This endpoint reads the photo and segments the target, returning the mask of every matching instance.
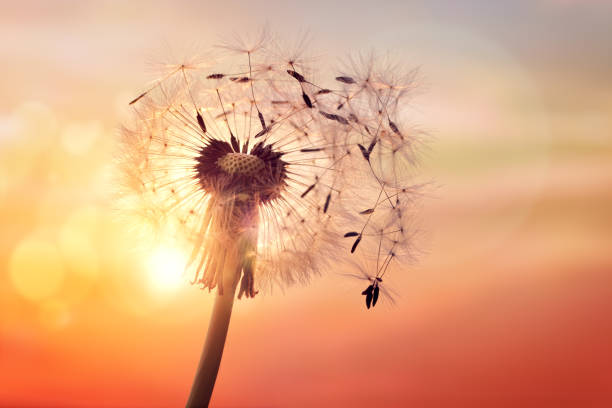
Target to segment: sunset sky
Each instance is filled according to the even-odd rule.
[[[462,1],[163,1],[0,1],[0,407],[184,407],[203,343],[214,297],[180,279],[184,251],[154,239],[133,242],[129,226],[117,221],[113,165],[117,129],[129,114],[128,102],[158,75],[160,65],[207,48],[236,33],[247,35],[267,24],[278,37],[297,41],[307,32],[311,38],[310,53],[321,66],[340,67],[347,56],[376,50],[421,71],[407,120],[430,135],[419,173],[433,184],[422,203],[418,261],[391,279],[398,300],[365,310],[361,281],[352,282],[331,269],[305,286],[236,302],[212,407],[610,407],[612,401],[612,3],[605,0]]]

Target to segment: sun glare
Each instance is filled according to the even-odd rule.
[[[154,291],[161,293],[171,293],[177,291],[183,281],[182,274],[186,261],[183,253],[174,248],[160,247],[150,256],[147,265],[147,274],[150,286]]]

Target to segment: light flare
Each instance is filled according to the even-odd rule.
[[[186,262],[185,254],[176,248],[160,246],[156,248],[147,261],[146,267],[146,271],[150,288],[155,292],[159,294],[168,294],[175,293],[180,287],[184,280],[182,275]]]

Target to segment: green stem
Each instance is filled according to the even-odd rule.
[[[229,279],[224,281],[230,283],[225,285],[224,295],[217,293],[214,305],[205,343],[196,374],[186,406],[186,408],[197,408],[208,407],[218,373],[231,316],[235,294],[237,279]],[[228,273],[230,268],[226,268],[225,272]]]

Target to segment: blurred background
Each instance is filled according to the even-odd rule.
[[[423,179],[436,181],[419,215],[423,226],[418,263],[392,278],[398,302],[366,310],[360,293],[364,283],[348,281],[330,271],[309,285],[236,303],[213,403],[217,407],[605,407],[612,406],[612,147],[612,4],[606,0],[456,1],[249,1],[113,2],[2,0],[0,4],[0,283],[0,407],[171,407],[184,405],[202,347],[213,297],[181,281],[182,252],[162,242],[135,242],[114,215],[112,172],[116,130],[129,112],[127,104],[156,74],[154,64],[186,49],[205,48],[237,33],[254,32],[267,22],[279,36],[299,39],[303,30],[312,33],[312,52],[331,66],[349,51],[384,51],[411,67],[421,67],[420,85],[411,104],[410,121],[432,136],[422,164]]]

